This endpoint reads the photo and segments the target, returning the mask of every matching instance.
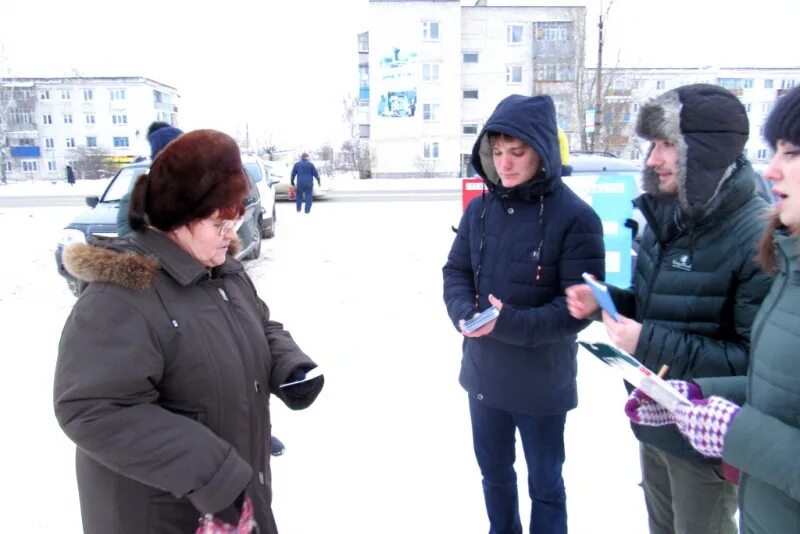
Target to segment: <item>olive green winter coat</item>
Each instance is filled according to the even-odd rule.
[[[84,531],[93,534],[192,533],[202,513],[230,512],[235,499],[245,488],[253,501],[255,518],[262,534],[278,532],[271,509],[269,396],[274,393],[293,410],[310,406],[323,386],[319,378],[313,388],[294,398],[279,388],[296,369],[316,367],[278,322],[271,321],[267,307],[258,297],[241,264],[228,256],[224,264],[209,271],[160,233],[149,231],[132,235],[131,245],[120,244],[108,249],[77,244],[65,254],[65,264],[72,274],[90,282],[67,319],[61,338],[54,387],[55,414],[64,431],[77,445],[77,477]]]
[[[741,470],[741,481],[739,489],[740,513],[740,533],[746,534],[800,533],[800,238],[782,236],[777,239],[779,272],[754,322],[750,366],[747,377],[722,378],[697,380],[705,396],[721,395],[743,406],[725,435],[723,460]]]

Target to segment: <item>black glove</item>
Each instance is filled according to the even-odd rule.
[[[311,392],[316,386],[318,377],[308,381],[285,387],[284,390],[288,396],[299,398],[303,397]],[[304,379],[308,371],[310,371],[314,367],[306,366],[299,366],[293,370],[286,382],[289,383]]]
[[[245,497],[245,491],[243,490],[237,497],[231,505],[213,515],[217,518],[231,525],[237,525],[239,522]]]

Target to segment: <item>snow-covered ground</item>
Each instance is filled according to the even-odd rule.
[[[460,200],[413,202],[315,202],[311,215],[296,214],[291,203],[279,203],[277,237],[263,242],[262,257],[246,265],[275,319],[284,323],[302,347],[325,369],[326,387],[310,409],[293,413],[278,402],[272,404],[274,433],[288,446],[284,456],[273,459],[274,507],[282,534],[335,533],[373,534],[428,533],[480,533],[488,531],[478,470],[472,451],[466,395],[457,382],[461,337],[448,321],[441,298],[441,271],[461,210]],[[74,447],[58,428],[52,410],[52,379],[60,330],[74,300],[54,267],[53,250],[61,228],[85,207],[61,208],[0,208],[4,261],[0,263],[0,349],[5,367],[0,414],[5,429],[0,467],[6,489],[3,525],[11,531],[81,533],[74,469]],[[568,415],[566,479],[571,533],[646,533],[646,515],[639,483],[637,446],[622,410],[626,393],[617,375],[583,351],[579,356],[580,407]],[[523,524],[529,512],[523,460],[518,463]],[[20,194],[52,194],[70,186],[34,184]],[[601,338],[602,328],[595,324],[584,335]],[[0,186],[0,194],[7,194],[20,185]],[[379,180],[353,181],[378,187]],[[391,190],[407,180],[391,180]],[[81,189],[80,195],[98,192]]]

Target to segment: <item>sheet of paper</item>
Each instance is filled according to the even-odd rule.
[[[595,343],[584,341],[578,341],[580,345],[609,366],[619,370],[625,380],[643,391],[655,401],[673,412],[679,404],[692,404],[689,400],[656,374],[640,363],[632,356],[618,348],[606,343]]]

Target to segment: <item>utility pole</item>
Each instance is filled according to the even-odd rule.
[[[604,15],[601,2],[598,26],[598,55],[595,80],[596,81],[595,100],[594,129],[592,133],[590,150],[594,152],[598,138],[602,121],[602,55],[604,43],[604,16],[607,17],[613,1],[611,0]]]

